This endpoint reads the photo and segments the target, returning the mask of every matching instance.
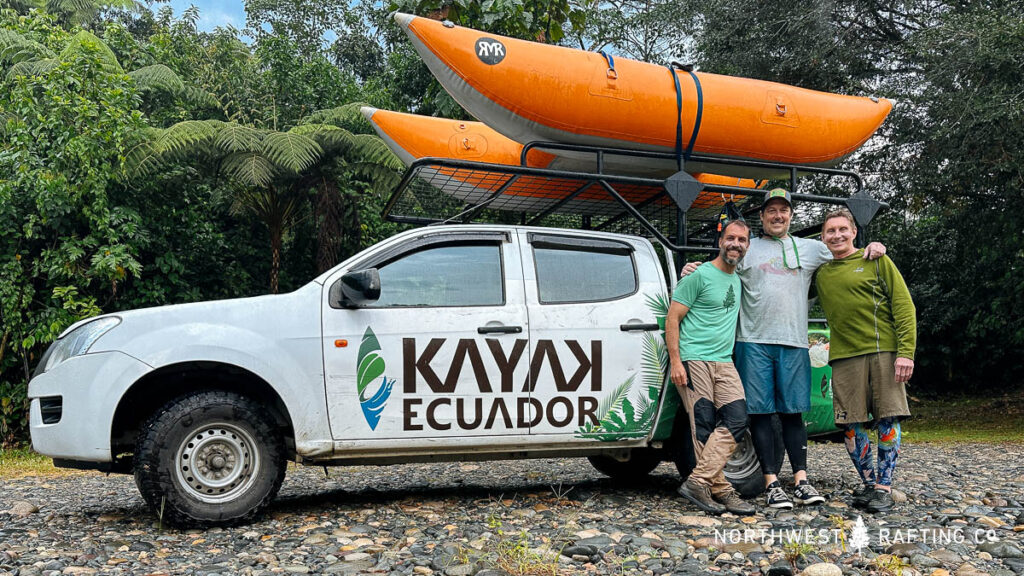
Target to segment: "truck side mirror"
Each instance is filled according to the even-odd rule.
[[[380,297],[381,287],[379,272],[375,267],[362,270],[352,271],[345,274],[330,287],[329,300],[330,306],[334,308],[353,308],[374,302]]]

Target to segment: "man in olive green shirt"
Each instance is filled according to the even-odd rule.
[[[888,256],[867,262],[853,244],[857,229],[852,215],[845,208],[827,214],[822,229],[822,239],[833,255],[833,260],[818,269],[816,282],[818,295],[831,329],[829,361],[832,369],[835,423],[845,428],[847,449],[864,485],[855,493],[854,503],[874,513],[892,509],[891,484],[901,437],[899,419],[909,415],[905,386],[913,372],[916,337],[915,307],[903,278]],[[878,427],[878,460],[876,469],[871,460],[871,446],[866,430],[874,422]]]

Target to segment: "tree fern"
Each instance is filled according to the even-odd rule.
[[[299,124],[288,131],[290,132],[310,137],[318,143],[326,154],[341,152],[347,151],[353,147],[355,142],[353,134],[343,128],[329,124]]]
[[[178,93],[184,90],[184,84],[180,77],[168,67],[162,64],[156,64],[139,68],[128,73],[135,81],[139,88],[144,90],[159,91],[163,91],[173,93]]]
[[[201,148],[212,145],[223,122],[211,120],[194,121],[181,121],[165,130],[158,141],[158,147],[161,152],[172,155],[180,153],[193,153]]]
[[[369,131],[373,129],[362,114],[360,110],[365,104],[360,102],[356,102],[329,109],[320,110],[312,113],[301,120],[299,124],[328,124],[352,130],[363,131]]]
[[[292,172],[298,173],[310,167],[321,157],[323,150],[314,140],[305,135],[287,132],[272,132],[263,137],[263,154],[274,163]]]
[[[223,159],[220,166],[223,173],[235,179],[243,185],[253,187],[261,187],[270,185],[277,174],[276,166],[263,155],[255,152],[243,152],[229,155]]]
[[[6,75],[7,79],[12,79],[18,76],[41,76],[46,74],[56,67],[58,63],[55,59],[37,59],[35,60],[24,60],[16,63],[9,68]]]
[[[232,122],[227,122],[219,126],[213,137],[213,144],[220,150],[227,153],[258,152],[262,149],[262,133],[257,129]]]
[[[96,52],[104,69],[109,72],[118,73],[123,73],[123,70],[114,53],[102,40],[90,32],[83,30],[73,36],[60,54],[61,60],[69,60],[78,54],[88,51],[92,51]]]
[[[0,63],[16,63],[29,60],[52,59],[56,57],[55,53],[44,45],[28,38],[10,29],[0,29]]]

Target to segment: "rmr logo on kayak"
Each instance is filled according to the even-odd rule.
[[[451,363],[442,380],[429,364],[448,340],[442,338],[432,338],[421,348],[415,338],[403,338],[403,431],[422,431],[425,425],[434,430],[450,430],[453,425],[462,430],[491,429],[497,424],[505,429],[528,429],[545,421],[555,429],[575,426],[598,425],[598,397],[579,394],[581,386],[589,375],[589,392],[600,392],[602,387],[602,341],[590,341],[589,352],[577,340],[564,340],[565,344],[579,365],[568,378],[553,340],[538,340],[529,363],[528,375],[524,382],[514,383],[514,373],[523,358],[528,342],[524,339],[516,340],[507,354],[497,339],[485,340],[491,358],[500,375],[500,382],[491,383],[480,348],[475,339],[461,339],[457,341]],[[497,394],[520,392],[531,394],[545,380],[553,382],[557,394],[543,403],[532,395],[516,397],[512,406],[511,399]],[[475,390],[457,389],[467,356],[475,381]],[[429,402],[416,394],[423,389],[420,382],[424,383],[432,394]],[[446,414],[446,418],[438,418],[439,413]]]
[[[475,45],[476,49],[476,53],[479,59],[486,64],[491,65],[495,65],[501,62],[505,56],[505,47],[500,41],[493,39],[484,37],[477,40]]]

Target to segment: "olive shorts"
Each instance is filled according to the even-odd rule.
[[[870,422],[889,417],[901,417],[910,415],[904,383],[896,383],[895,378],[895,361],[897,357],[895,352],[881,352],[832,361],[832,381],[835,421],[836,425]]]

